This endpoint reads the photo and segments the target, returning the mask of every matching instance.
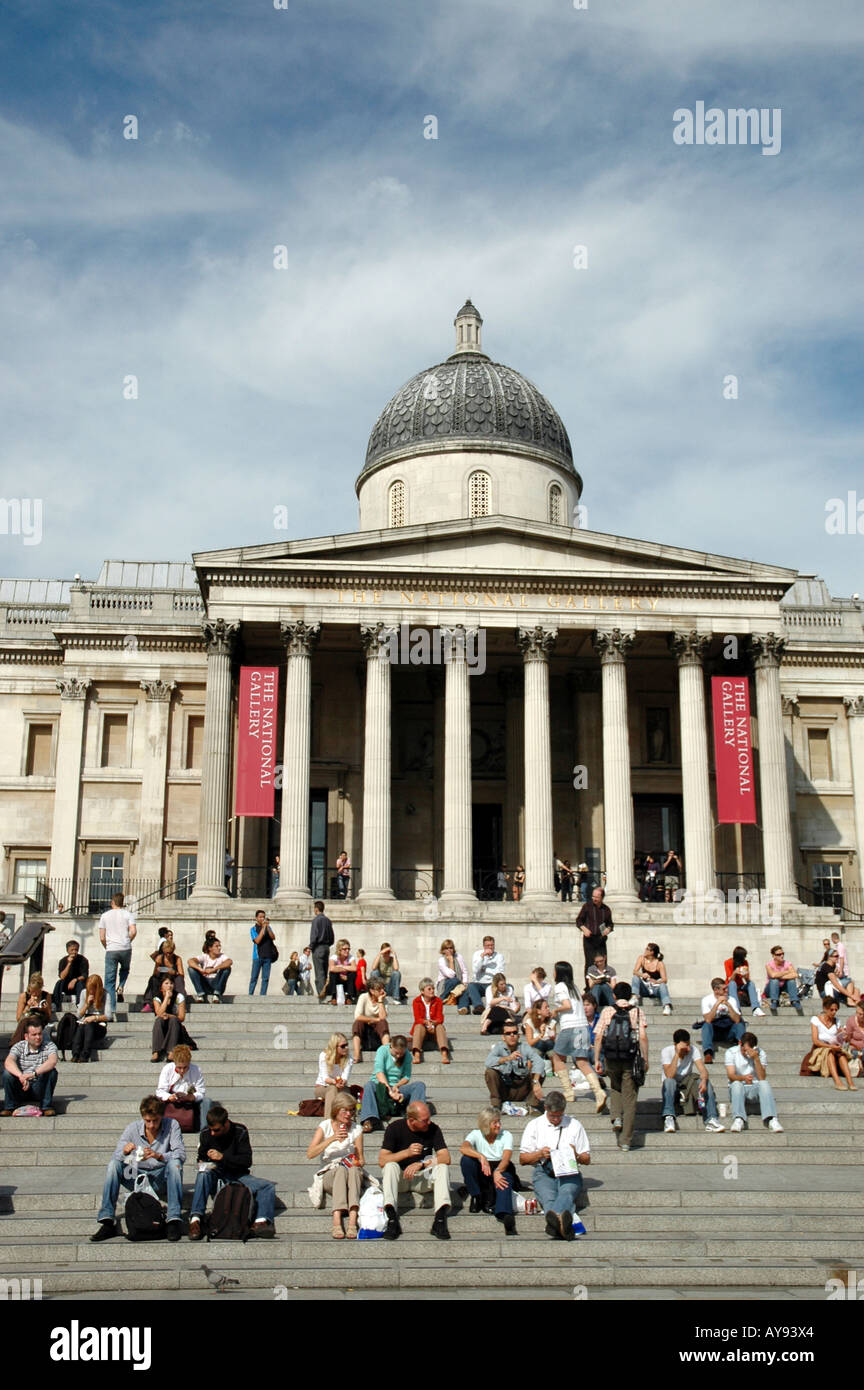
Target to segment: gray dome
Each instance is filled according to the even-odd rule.
[[[445,448],[505,446],[509,451],[522,446],[527,454],[552,461],[575,473],[570,442],[559,415],[534,385],[512,368],[493,362],[482,353],[462,350],[447,360],[416,375],[401,388],[382,411],[370,435],[363,474],[383,461]]]

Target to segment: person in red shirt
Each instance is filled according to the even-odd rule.
[[[746,949],[740,945],[733,949],[733,955],[724,962],[725,975],[729,996],[741,1011],[739,994],[742,992],[746,994],[753,1009],[754,1016],[763,1018],[764,1012],[759,1005],[759,996],[757,988],[751,979]]]
[[[358,995],[366,991],[367,985],[367,963],[364,950],[358,949],[357,955],[356,986]]]
[[[415,1064],[422,1062],[422,1049],[427,1036],[433,1035],[441,1053],[442,1063],[448,1066],[450,1062],[450,1054],[447,1033],[444,1026],[443,1003],[436,993],[434,983],[429,977],[419,980],[419,996],[413,1000],[414,1024],[412,1034],[412,1059]]]

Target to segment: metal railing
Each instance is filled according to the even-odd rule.
[[[819,891],[807,885],[795,884],[800,900],[810,906],[831,909],[844,921],[864,921],[864,905],[861,888],[841,886],[834,890]]]
[[[715,885],[723,894],[727,901],[732,893],[737,894],[740,901],[747,894],[759,894],[765,890],[765,872],[740,873],[734,872],[716,872],[715,877]]]

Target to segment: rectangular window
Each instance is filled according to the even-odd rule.
[[[810,728],[807,732],[811,781],[821,780],[826,781],[832,779],[831,755],[829,729],[816,729]]]
[[[204,716],[189,716],[187,723],[186,748],[184,766],[188,770],[194,769],[201,770],[203,763],[204,729]]]
[[[838,864],[822,864],[814,864],[812,870],[815,905],[834,908],[843,906],[843,893],[842,866]]]
[[[105,852],[94,852],[91,857],[90,876],[89,909],[90,914],[100,914],[110,908],[112,895],[123,890],[123,871],[124,857],[123,853]]]
[[[47,859],[26,859],[20,858],[15,861],[14,871],[13,892],[17,894],[25,894],[32,898],[37,898],[39,882],[47,877]]]
[[[30,723],[27,728],[26,776],[48,776],[52,775],[53,724]]]
[[[197,853],[178,853],[177,860],[177,877],[178,881],[176,896],[178,900],[187,900],[196,880],[197,868]]]
[[[328,798],[327,789],[313,789],[310,794],[309,847],[309,887],[313,898],[323,898],[328,896],[326,883]]]
[[[107,714],[103,715],[102,743],[100,765],[104,767],[122,767],[128,765],[128,716],[124,714]]]

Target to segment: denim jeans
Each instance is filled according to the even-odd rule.
[[[462,997],[463,1006],[474,1007],[485,1006],[486,984],[471,981],[468,985],[467,992]]]
[[[378,980],[384,984],[387,997],[399,1003],[401,997],[401,972],[397,970],[393,970],[387,980],[376,971],[373,971],[369,978],[369,984],[374,980]]]
[[[647,983],[639,977],[634,975],[631,982],[632,994],[638,1002],[643,997],[655,998],[659,996],[663,1006],[669,1005],[671,1001],[667,984],[661,981]]]
[[[787,980],[769,979],[767,986],[767,992],[772,1006],[776,1007],[782,990],[786,990],[793,1006],[797,1007],[800,1003],[796,980]]]
[[[598,1010],[606,1006],[615,1007],[615,997],[610,986],[606,983],[593,985],[589,991],[594,1000]]]
[[[373,1077],[364,1086],[360,1114],[360,1122],[369,1119],[380,1119],[376,1091],[376,1083]],[[426,1103],[426,1090],[425,1083],[420,1080],[400,1084],[400,1089],[409,1104],[413,1101]]]
[[[4,1108],[12,1110],[24,1105],[33,1104],[42,1109],[50,1108],[58,1077],[58,1070],[55,1066],[50,1071],[37,1075],[33,1074],[28,1089],[24,1091],[19,1080],[7,1071],[3,1071],[4,1095]]]
[[[766,1120],[776,1115],[776,1105],[770,1084],[767,1079],[763,1081],[755,1080],[749,1084],[738,1081],[730,1082],[729,1087],[731,1105],[734,1118],[746,1119],[746,1098],[758,1099],[762,1118]]]
[[[145,1174],[157,1195],[167,1197],[167,1220],[180,1220],[183,1189],[183,1166],[174,1158],[165,1163],[154,1164],[153,1168],[138,1166],[138,1175]],[[134,1189],[133,1169],[128,1158],[110,1160],[107,1166],[100,1209],[98,1215],[98,1221],[114,1219],[120,1185],[130,1190]]]
[[[267,993],[272,961],[255,958],[252,962],[249,988],[248,992],[251,997],[254,993],[260,974],[261,982],[260,994],[264,997]]]
[[[197,994],[207,995],[212,993],[221,997],[224,993],[227,982],[231,972],[231,967],[220,970],[214,975],[205,976],[193,967],[189,966],[187,968],[194,989]]]
[[[702,1052],[714,1052],[715,1048],[714,1043],[715,1032],[719,1035],[720,1040],[731,1046],[733,1042],[738,1042],[745,1031],[743,1022],[733,1023],[729,1015],[722,1015],[719,1019],[715,1018],[714,1023],[703,1022],[701,1032]]]
[[[455,988],[457,988],[462,982],[460,976],[457,974],[452,977],[439,981],[437,988],[437,992],[442,1001],[446,1001]]]
[[[751,1006],[754,1010],[759,1007],[759,994],[754,982],[751,980],[747,982],[746,988],[747,996]],[[730,980],[728,986],[728,996],[740,1009],[740,1001],[738,988],[734,980]]]
[[[512,1188],[513,1180],[512,1168],[508,1168],[502,1175],[508,1185],[502,1190],[495,1186],[491,1177],[487,1178],[482,1173],[480,1160],[469,1156],[462,1156],[460,1163],[465,1186],[472,1197],[479,1197],[487,1201],[494,1193],[495,1210],[496,1214],[512,1214],[513,1206]],[[499,1161],[488,1160],[493,1175],[497,1169]]]
[[[583,1190],[583,1180],[581,1174],[573,1174],[558,1178],[545,1173],[539,1164],[534,1166],[533,1179],[533,1189],[546,1214],[552,1211],[574,1213],[577,1201]]]
[[[286,982],[286,991],[288,996],[297,995],[301,994],[301,983],[299,979],[289,978]],[[250,986],[250,993],[252,992],[252,988]],[[262,988],[262,993],[265,992]]]
[[[235,1179],[220,1179],[214,1170],[197,1173],[189,1215],[199,1217],[204,1215],[209,1197],[215,1194],[219,1187],[227,1181],[237,1181],[247,1187],[253,1195],[255,1204],[254,1219],[273,1222],[275,1215],[275,1185],[271,1182],[249,1174]]]
[[[67,982],[58,979],[52,991],[52,1005],[54,1012],[58,1012],[65,998],[74,999],[76,1006],[79,1004],[81,995],[86,987],[86,978],[80,977],[67,988]]]
[[[682,1083],[676,1078],[664,1078],[662,1092],[662,1117],[675,1116],[678,1090]],[[715,1092],[709,1080],[706,1090],[704,1120],[717,1119],[717,1108]]]
[[[116,997],[118,969],[119,967],[119,989],[123,991],[128,978],[131,961],[131,947],[120,950],[106,950],[105,959],[105,978],[104,983],[109,1005],[109,1011],[112,1016],[116,1013],[117,1001]]]

